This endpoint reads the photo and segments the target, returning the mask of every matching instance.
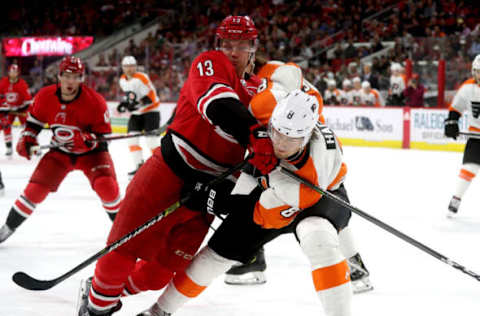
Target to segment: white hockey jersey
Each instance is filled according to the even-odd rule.
[[[390,78],[390,82],[389,93],[392,95],[396,95],[401,96],[406,87],[406,79],[404,75],[393,76],[393,74]]]
[[[468,122],[469,130],[472,131],[480,132],[480,84],[477,84],[473,78],[471,78],[463,83],[455,95],[451,104],[450,109],[458,112],[461,114],[468,113]]]
[[[280,167],[278,167],[262,179],[262,186],[265,188],[255,206],[254,217],[255,222],[265,228],[280,228],[288,225],[299,212],[314,205],[322,196],[318,193],[281,172]],[[343,182],[348,168],[342,160],[342,151],[341,146],[332,131],[324,125],[318,124],[308,146],[303,154],[293,161],[281,160],[281,166],[293,171],[300,176],[323,189],[328,190],[336,190]],[[231,194],[248,194],[258,185],[257,180],[248,174],[242,172]],[[268,213],[268,217],[261,215]]]
[[[357,106],[362,105],[361,100],[361,91],[363,90],[359,89],[359,90],[354,89],[348,92],[350,97],[351,103],[352,105]]]
[[[361,103],[364,105],[371,106],[380,107],[384,106],[384,102],[378,90],[374,89],[371,89],[368,94],[362,89],[361,94]]]
[[[131,113],[134,114],[142,114],[148,112],[155,111],[159,111],[160,100],[159,99],[155,88],[152,83],[147,74],[140,72],[136,72],[129,80],[125,74],[120,77],[119,84],[123,92],[127,93],[134,92],[136,101],[140,102],[141,99],[147,96],[154,102],[150,103]]]
[[[339,90],[335,88],[333,91],[326,89],[324,93],[324,101],[326,105],[339,105],[340,103],[340,92]]]
[[[351,105],[352,103],[352,101],[350,91],[340,90],[339,98],[340,102],[340,105]]]

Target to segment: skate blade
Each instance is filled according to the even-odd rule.
[[[225,279],[225,283],[231,285],[257,285],[266,283],[266,278],[264,273],[260,271],[256,271],[254,272],[250,272],[240,275],[238,275],[226,274]]]
[[[368,277],[362,279],[361,280],[353,281],[352,282],[353,293],[356,294],[364,293],[370,291],[371,291],[374,289]]]
[[[83,312],[79,309],[82,307],[82,303],[84,300],[88,295],[86,287],[86,283],[85,280],[82,279],[80,282],[80,286],[77,297],[77,302],[74,316],[78,316],[83,314],[80,313]]]

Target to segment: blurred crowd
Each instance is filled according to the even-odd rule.
[[[113,49],[99,56],[98,61],[88,69],[89,83],[99,90],[109,101],[119,99],[118,78],[121,74],[120,61],[124,55],[134,55],[151,78],[158,91],[161,100],[175,101],[188,72],[191,61],[200,52],[213,47],[215,27],[226,15],[250,14],[259,32],[260,43],[258,53],[275,60],[293,60],[303,68],[306,78],[321,91],[327,90],[334,80],[336,89],[343,89],[343,81],[359,77],[361,85],[366,82],[383,97],[384,102],[390,105],[404,105],[408,99],[405,95],[399,104],[388,103],[399,100],[392,97],[392,65],[399,64],[403,66],[406,59],[412,60],[416,82],[427,90],[436,90],[438,61],[441,57],[447,60],[446,78],[447,90],[453,90],[468,76],[472,58],[480,52],[480,8],[470,1],[434,0],[401,1],[389,0],[292,1],[282,0],[273,0],[260,3],[250,0],[212,1],[207,9],[199,1],[137,1],[133,0],[105,1],[99,10],[93,10],[96,0],[86,0],[78,7],[73,0],[62,0],[63,6],[52,6],[33,18],[25,15],[32,10],[19,10],[16,18],[29,22],[10,26],[9,34],[77,34],[101,36],[107,35],[120,25],[130,23],[135,19],[149,20],[166,8],[175,13],[175,18],[159,26],[158,30],[139,40],[131,40],[124,52]],[[409,78],[404,79],[404,90],[411,86]],[[55,27],[48,24],[55,20]],[[41,72],[36,68],[34,76]]]

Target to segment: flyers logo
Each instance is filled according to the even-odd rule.
[[[472,116],[476,119],[478,119],[480,114],[480,102],[475,101],[471,101],[472,112]]]

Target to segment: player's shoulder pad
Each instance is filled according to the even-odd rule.
[[[133,76],[133,78],[135,78],[139,80],[144,84],[146,85],[148,84],[150,80],[147,74],[142,72],[136,72]]]
[[[38,101],[40,98],[50,97],[49,96],[55,95],[56,92],[59,87],[58,88],[56,84],[52,84],[44,87],[39,90],[35,96],[35,97]]]
[[[84,84],[81,85],[82,89],[82,93],[89,99],[91,105],[92,104],[106,106],[106,102],[103,96],[99,93],[93,89],[89,87]]]
[[[322,124],[319,121],[315,127],[314,134],[316,130],[317,131],[317,135],[324,141],[326,149],[329,150],[335,150],[337,149],[337,145],[334,132],[326,125]]]
[[[290,63],[278,66],[272,73],[269,79],[273,82],[278,84],[288,91],[291,91],[297,89],[301,89],[302,85],[303,78],[301,69],[297,65]]]

